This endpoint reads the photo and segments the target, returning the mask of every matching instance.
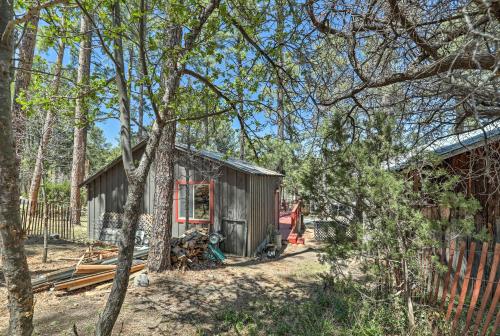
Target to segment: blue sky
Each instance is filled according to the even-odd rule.
[[[269,115],[253,105],[248,107],[252,109],[252,118],[246,121],[251,127],[255,122],[263,125],[255,133],[249,132],[250,136],[254,135],[261,136],[272,134],[276,134],[276,127],[273,122],[270,122]],[[102,129],[105,138],[111,145],[119,145],[119,137],[120,123],[118,119],[114,118],[102,119],[96,120],[96,126]],[[91,72],[94,73],[110,67],[108,57],[104,55],[100,49],[97,48],[93,50]],[[227,62],[235,62],[229,57],[225,57],[221,64],[215,65],[221,74],[226,74],[227,78],[236,75],[227,68]],[[49,48],[44,52],[36,51],[51,64],[55,63],[56,55],[54,48]],[[247,54],[248,59],[243,62],[251,62],[256,56],[255,51],[250,50]],[[248,92],[245,92],[246,99],[257,100],[257,94]],[[237,118],[233,118],[232,123],[232,129],[239,130],[240,126]],[[71,60],[68,48],[66,48],[65,65],[69,64]],[[151,124],[153,120],[145,113],[144,123],[147,125]],[[215,84],[224,87],[224,79],[220,77],[220,82],[215,82]],[[102,114],[109,112],[104,106],[100,106]],[[181,85],[185,86],[189,85],[187,80],[183,78]],[[42,27],[47,24],[41,20],[40,24]],[[99,43],[94,35],[94,43]],[[200,85],[197,81],[195,85]],[[133,101],[132,104],[138,104]]]

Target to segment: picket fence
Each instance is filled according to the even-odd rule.
[[[498,308],[500,296],[499,276],[500,250],[500,243],[490,244],[486,242],[469,242],[452,240],[448,248],[439,251],[435,249],[424,250],[420,258],[421,280],[421,285],[414,289],[414,296],[419,297],[422,302],[432,305],[442,310],[447,321],[451,321],[452,333],[459,335],[496,335],[500,321],[500,312]],[[445,273],[439,271],[439,263],[446,269]]]
[[[41,202],[35,207],[34,211],[30,210],[30,202],[28,201],[22,200],[20,206],[21,221],[23,229],[29,237],[32,236],[44,236],[45,215],[47,215],[47,226],[49,235],[58,235],[60,239],[70,240],[74,240],[74,230],[70,220],[70,207],[67,205],[51,203],[45,203]]]

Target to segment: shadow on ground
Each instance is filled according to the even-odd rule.
[[[291,306],[310,296],[318,287],[317,273],[305,275],[297,273],[297,269],[317,261],[315,250],[300,250],[266,262],[247,261],[228,265],[222,268],[212,270],[179,272],[174,271],[155,276],[150,275],[151,285],[145,288],[130,287],[120,315],[115,326],[114,335],[236,335],[233,321],[235,314],[243,311],[260,313],[265,305]],[[95,322],[105,303],[109,290],[94,289],[74,295],[58,297],[53,293],[45,293],[37,299],[35,318],[36,335],[72,335],[72,325],[76,324],[80,335],[92,335]],[[261,316],[263,319],[272,317]]]

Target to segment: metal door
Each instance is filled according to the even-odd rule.
[[[245,220],[238,220],[222,219],[222,234],[224,235],[225,239],[222,244],[221,248],[225,253],[232,254],[240,256],[244,256],[246,251],[247,233],[247,224]]]

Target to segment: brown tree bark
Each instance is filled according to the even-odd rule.
[[[172,229],[172,221],[174,182],[175,137],[176,135],[176,122],[166,124],[162,134],[159,145],[156,151],[155,183],[156,187],[155,193],[154,218],[150,242],[150,249],[148,257],[148,270],[155,272],[162,272],[170,268],[170,241]],[[177,66],[177,59],[176,55],[170,55],[164,66],[165,80],[165,92],[162,101],[165,107],[170,105],[178,89],[181,71]],[[182,27],[179,25],[172,25],[166,28],[166,36],[168,36],[168,49],[173,50],[180,46],[182,37]],[[175,111],[168,107],[167,110],[167,120],[175,118]]]
[[[3,272],[8,292],[8,307],[10,315],[8,335],[31,335],[33,328],[32,320],[33,316],[33,297],[30,276],[24,248],[24,233],[21,226],[19,210],[19,187],[18,183],[19,173],[18,161],[16,158],[11,109],[11,70],[13,38],[8,32],[4,34],[8,23],[13,17],[12,1],[0,0],[0,131],[0,239],[2,254]]]
[[[238,99],[239,100],[238,104],[238,108],[239,108],[238,112],[241,118],[244,118],[244,112],[243,93],[244,95],[242,84],[244,82],[243,75],[243,61],[240,53],[238,50],[237,55],[237,63],[238,75],[240,82],[240,84],[237,89]],[[242,123],[239,133],[239,156],[241,160],[245,160],[245,133],[244,126]],[[238,37],[237,43],[239,46],[242,42],[241,37]]]
[[[155,272],[161,272],[167,270],[170,266],[170,243],[172,222],[174,173],[176,124],[175,122],[165,125],[160,143],[156,152],[156,157],[155,183],[158,188],[155,192],[154,219],[150,243],[150,248],[148,258],[148,270]],[[162,102],[165,107],[166,120],[173,120],[176,114],[170,107],[179,86],[180,78],[184,71],[184,67],[179,67],[178,60],[182,58],[183,53],[189,52],[193,47],[195,41],[199,35],[207,19],[219,4],[219,0],[213,0],[200,12],[198,25],[185,37],[184,48],[178,55],[176,51],[180,49],[182,38],[182,28],[179,24],[168,23],[166,28],[167,48],[170,52],[164,65],[163,72],[165,73],[164,82],[165,91]]]
[[[82,15],[80,26],[80,32],[83,36],[79,52],[79,67],[77,77],[77,82],[79,89],[78,99],[76,100],[73,154],[71,176],[70,209],[71,209],[71,225],[80,225],[81,209],[81,200],[80,185],[84,178],[85,172],[85,162],[87,135],[87,122],[88,108],[86,104],[84,96],[89,87],[91,52],[91,38],[90,21],[88,16]]]
[[[40,184],[43,171],[43,162],[47,147],[51,137],[55,120],[55,116],[52,110],[50,108],[46,114],[44,125],[42,131],[42,137],[38,148],[34,170],[29,192],[30,198],[30,213],[34,213],[37,206],[39,189],[40,189]],[[65,45],[63,41],[60,41],[56,60],[54,79],[52,83],[52,91],[54,95],[58,94],[60,82],[60,77],[62,70]]]
[[[284,61],[283,45],[284,41],[284,5],[282,0],[278,0],[276,3],[277,26],[276,35],[277,48],[279,61],[278,62],[280,69],[276,69],[277,83],[277,107],[278,129],[278,138],[283,142],[285,138],[285,117],[284,94],[284,80],[283,75],[281,68],[283,67]],[[277,164],[276,170],[281,173],[284,173],[284,161],[281,154]]]
[[[154,98],[150,85],[148,90],[153,108],[158,118],[151,129],[144,153],[137,167],[134,163],[130,146],[131,139],[129,99],[125,77],[122,42],[120,33],[115,35],[113,53],[103,44],[104,52],[113,60],[116,71],[116,80],[120,105],[120,114],[121,132],[120,143],[122,150],[122,159],[129,186],[124,211],[121,232],[121,238],[118,242],[119,251],[116,275],[105,307],[96,324],[95,336],[109,336],[117,319],[126,295],[135,242],[140,206],[148,173],[165,126],[164,120],[169,120],[169,116],[172,115],[168,104],[163,104],[162,109],[158,110],[154,102]],[[194,44],[208,18],[218,5],[218,0],[213,0],[202,11],[198,19],[197,25],[192,28],[191,33],[185,40],[183,51],[191,50]],[[165,90],[164,99],[173,97],[176,90],[171,89],[178,87],[182,69],[165,74],[164,85]],[[141,13],[143,13],[140,26],[140,53],[143,64],[143,72],[146,77],[147,72],[144,44],[145,2],[141,0]],[[118,28],[122,27],[119,3],[117,0],[113,7],[113,27]],[[99,40],[105,41],[98,31]],[[85,15],[89,16],[89,12],[85,11]]]
[[[139,141],[141,141],[145,138],[144,125],[144,83],[142,82],[144,77],[142,73],[142,68],[141,70],[139,65],[137,73],[139,74],[140,87],[139,85],[138,109],[138,132],[137,136]]]
[[[31,72],[35,49],[39,18],[38,12],[26,23],[26,28],[24,31],[19,50],[19,59],[15,75],[14,94],[12,109],[14,133],[16,144],[16,154],[19,156],[22,151],[25,134],[26,115],[22,109],[22,105],[17,102],[17,98],[28,89],[31,81]]]

